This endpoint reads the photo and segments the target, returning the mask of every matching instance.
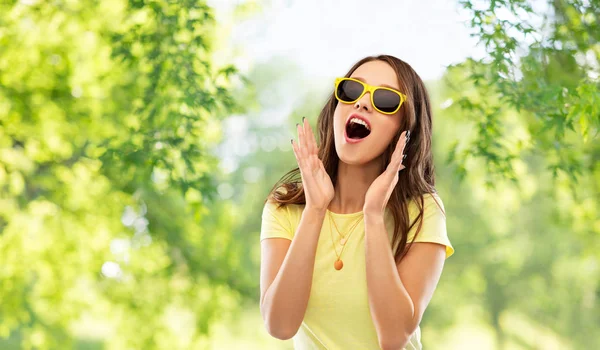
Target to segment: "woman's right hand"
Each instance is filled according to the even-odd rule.
[[[292,144],[295,156],[300,170],[306,202],[305,208],[311,208],[319,210],[326,210],[334,196],[334,188],[330,177],[324,168],[322,161],[318,157],[318,149],[312,129],[306,118],[303,118],[302,124],[297,124],[298,136],[299,140],[297,145],[292,138]]]

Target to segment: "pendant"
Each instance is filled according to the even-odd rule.
[[[342,261],[338,259],[334,264],[334,268],[337,270],[341,270],[343,266],[343,262]]]
[[[346,238],[341,238],[340,240],[340,244],[343,245],[346,243]]]

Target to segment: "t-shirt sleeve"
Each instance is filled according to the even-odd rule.
[[[441,244],[446,247],[446,259],[454,253],[454,249],[449,239],[447,232],[445,211],[443,203],[440,197],[436,194],[428,194],[424,196],[424,207],[423,220],[420,231],[418,233],[415,240],[414,236],[419,226],[418,220],[408,233],[408,242],[431,242]],[[418,216],[418,208],[415,203],[412,209],[415,215],[410,218]]]
[[[287,208],[283,206],[279,208],[277,202],[267,201],[263,208],[261,226],[260,241],[266,238],[273,238],[278,237],[285,238],[292,240],[294,235],[291,229],[289,214]]]

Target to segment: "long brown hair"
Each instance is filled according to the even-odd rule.
[[[410,65],[395,57],[389,55],[367,56],[357,62],[344,77],[350,77],[355,70],[364,63],[376,60],[387,62],[396,72],[400,89],[408,98],[401,108],[401,124],[399,130],[383,155],[380,173],[384,171],[391,158],[395,146],[403,130],[410,130],[410,141],[407,145],[404,152],[407,156],[404,161],[405,169],[399,172],[399,180],[391,195],[388,204],[394,219],[394,232],[392,240],[392,247],[396,247],[394,257],[397,264],[406,255],[412,244],[407,244],[408,233],[413,226],[418,223],[415,238],[421,229],[424,210],[424,195],[436,192],[434,185],[434,168],[431,144],[432,126],[432,117],[430,100],[424,83]],[[318,157],[322,160],[325,169],[329,175],[335,188],[337,177],[339,159],[335,147],[333,121],[334,111],[338,102],[332,90],[327,102],[321,111],[317,120],[319,143]],[[280,207],[287,204],[306,204],[299,168],[297,167],[283,176],[271,189],[265,203],[269,200],[279,203]],[[409,222],[408,203],[409,199],[414,199],[419,209],[419,214],[412,223]],[[278,188],[284,188],[287,192],[280,192]]]

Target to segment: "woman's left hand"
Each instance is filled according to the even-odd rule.
[[[410,136],[410,131],[405,131],[400,137],[397,143],[389,164],[383,173],[374,180],[367,191],[363,208],[363,213],[371,215],[383,215],[390,197],[399,179],[399,172],[406,167],[402,164],[404,157],[404,149]]]

